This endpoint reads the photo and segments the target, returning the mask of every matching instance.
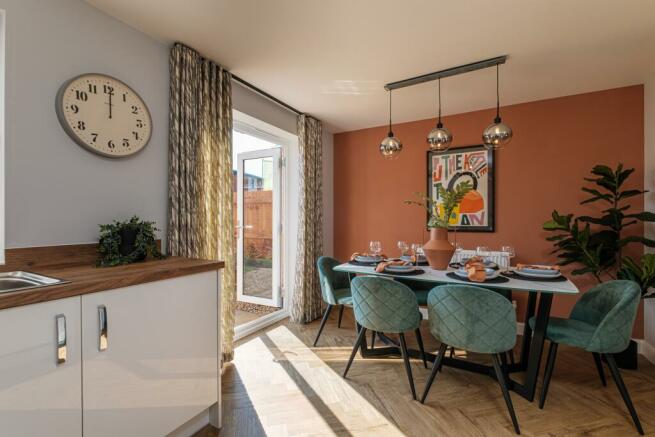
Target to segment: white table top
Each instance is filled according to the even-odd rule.
[[[376,273],[374,267],[352,265],[354,264],[345,263],[336,267],[333,270],[351,273],[401,278],[411,280],[439,283],[462,284],[475,285],[519,291],[535,291],[558,294],[578,294],[579,290],[570,280],[562,281],[539,281],[508,278],[508,281],[503,283],[482,283],[478,284],[447,277],[446,273],[454,271],[452,268],[446,271],[434,270],[427,266],[421,266],[425,273],[418,275],[396,275],[384,273]]]

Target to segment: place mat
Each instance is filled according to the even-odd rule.
[[[547,277],[541,278],[531,278],[519,275],[511,271],[507,272],[500,273],[505,277],[520,280],[538,282],[564,282],[568,280],[565,276],[562,275],[558,277],[548,278]]]
[[[385,269],[384,273],[393,275],[404,276],[412,276],[419,275],[424,273],[426,272],[422,269],[416,269],[412,271],[406,272],[388,271]]]
[[[450,272],[445,275],[450,278],[459,280],[463,282],[469,282],[469,283],[482,285],[487,284],[496,284],[509,282],[509,279],[506,277],[499,276],[495,278],[487,280],[484,282],[480,282],[472,281],[467,278],[460,277],[453,272]]]

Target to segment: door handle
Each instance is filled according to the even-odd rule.
[[[105,305],[99,305],[98,308],[99,332],[99,340],[98,347],[99,351],[105,351],[108,346],[108,328],[107,311]]]
[[[67,359],[67,343],[66,320],[65,315],[61,314],[55,317],[56,324],[57,338],[56,361],[57,365],[65,363]]]

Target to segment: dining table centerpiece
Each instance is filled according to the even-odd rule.
[[[433,199],[420,192],[414,193],[418,200],[404,200],[405,204],[420,206],[426,210],[428,214],[427,228],[430,230],[430,239],[423,245],[422,249],[430,267],[437,270],[446,270],[450,262],[455,251],[454,245],[448,241],[448,231],[451,219],[455,216],[454,212],[459,205],[466,194],[472,189],[472,185],[470,181],[464,181],[457,184],[453,189],[448,189],[441,186],[438,187],[437,197]]]

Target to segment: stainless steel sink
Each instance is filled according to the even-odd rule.
[[[9,272],[0,273],[0,293],[16,291],[47,286],[60,284],[68,282],[60,279],[45,276],[33,273],[21,271],[15,271]]]

